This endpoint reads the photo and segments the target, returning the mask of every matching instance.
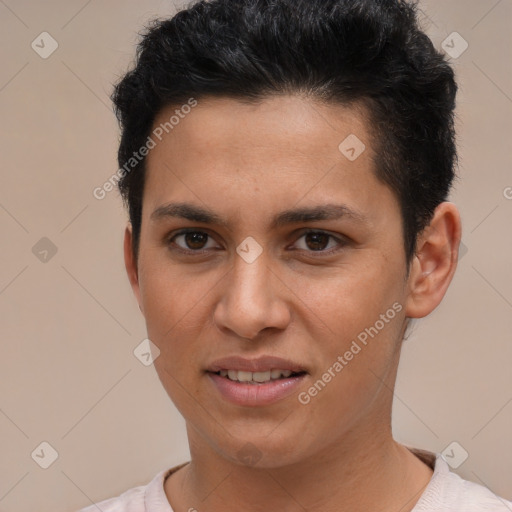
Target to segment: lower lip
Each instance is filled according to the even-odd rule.
[[[268,382],[259,384],[251,384],[234,381],[211,372],[207,372],[209,377],[223,397],[230,402],[237,405],[248,406],[262,406],[271,404],[283,399],[297,391],[298,388],[307,374],[303,374],[293,377],[272,380]]]

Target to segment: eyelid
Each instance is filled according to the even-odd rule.
[[[343,235],[337,234],[333,234],[329,231],[322,229],[308,228],[304,228],[297,233],[294,233],[295,243],[301,238],[306,235],[312,233],[317,233],[327,235],[331,239],[335,240],[337,244],[337,247],[329,249],[317,251],[301,249],[296,249],[296,250],[304,252],[310,255],[329,255],[336,252],[340,250],[349,243],[349,239]]]
[[[186,228],[173,232],[165,237],[164,242],[168,245],[175,242],[172,241],[179,236],[188,234],[189,233],[200,233],[205,234],[211,239],[216,241],[214,236],[210,233],[208,229],[202,228]],[[194,250],[181,247],[177,245],[171,249],[179,251],[186,254],[192,254],[197,255],[202,254],[211,250],[212,248]]]
[[[308,228],[303,228],[297,232],[294,232],[291,236],[295,238],[295,243],[304,236],[311,233],[317,233],[326,235],[337,242],[337,247],[326,250],[317,251],[301,249],[293,249],[295,250],[304,252],[310,255],[326,255],[334,253],[340,250],[349,243],[349,239],[343,235],[333,234],[330,232],[322,229]],[[176,237],[190,233],[204,233],[211,239],[215,240],[215,237],[205,228],[184,228],[172,233],[165,237],[166,244],[170,244]],[[186,254],[201,255],[211,250],[213,248],[195,250],[191,249],[185,249],[177,245],[173,249]]]

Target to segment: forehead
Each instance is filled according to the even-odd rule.
[[[191,158],[204,155],[211,157],[233,156],[237,153],[248,157],[255,156],[259,159],[279,157],[318,159],[318,152],[325,152],[325,157],[340,158],[339,145],[347,136],[354,135],[360,140],[364,140],[368,151],[366,157],[372,150],[365,117],[366,109],[359,104],[350,107],[338,104],[323,104],[317,101],[294,95],[271,96],[253,104],[230,98],[207,98],[199,100],[198,105],[180,119],[168,132],[163,134],[164,144],[158,144],[161,151],[164,147],[185,150],[192,147],[196,153],[183,156]],[[178,107],[173,106],[162,109],[154,122],[154,127],[164,126]],[[148,157],[148,164],[162,152],[155,148]]]
[[[174,106],[163,109],[154,121],[153,130],[164,125],[168,130],[148,155],[146,165],[146,183],[143,203],[146,217],[167,202],[180,199],[198,200],[217,208],[241,207],[242,203],[252,203],[254,212],[277,205],[285,209],[285,200],[289,206],[301,201],[303,205],[326,203],[336,195],[347,204],[357,202],[353,209],[361,211],[372,207],[377,195],[389,195],[390,191],[375,178],[374,171],[374,148],[367,125],[366,111],[359,105],[350,107],[337,104],[325,104],[297,96],[276,96],[251,104],[228,98],[209,98],[202,100],[186,114],[182,113],[177,124],[165,125],[180,107]]]

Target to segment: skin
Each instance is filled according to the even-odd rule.
[[[362,108],[323,104],[298,96],[279,96],[251,106],[230,98],[204,98],[148,155],[139,256],[133,257],[131,227],[125,231],[125,262],[131,285],[147,324],[148,336],[161,351],[154,364],[163,386],[185,420],[192,461],[167,479],[164,489],[174,512],[197,511],[328,511],[343,510],[411,511],[432,476],[432,470],[391,436],[391,408],[402,339],[407,319],[425,317],[440,304],[456,269],[461,230],[459,212],[451,202],[440,203],[429,226],[422,233],[407,277],[399,203],[392,190],[377,180],[373,172],[373,145]],[[293,359],[309,372],[298,391],[307,391],[365,329],[376,322],[396,302],[403,308],[307,406],[298,402],[297,393],[266,407],[241,407],[225,401],[204,371],[217,358],[232,355],[254,358],[267,354]],[[293,223],[271,229],[271,219],[283,210],[328,204],[343,204],[364,216],[364,222],[348,218]],[[227,222],[225,226],[171,217],[154,219],[151,213],[170,202],[185,202],[211,210]],[[367,147],[355,161],[349,161],[337,147],[349,134],[355,134]],[[236,253],[236,247],[249,235],[262,246],[263,253],[250,265]],[[237,454],[248,443],[259,458],[256,464],[245,463]],[[172,237],[182,228],[193,228],[209,235],[197,238]],[[304,235],[306,230],[320,230],[335,237],[315,239]],[[164,109],[155,121],[155,126],[172,116],[175,106]]]

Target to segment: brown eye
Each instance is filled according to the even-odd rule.
[[[207,234],[199,232],[191,232],[184,235],[186,244],[188,248],[195,249],[202,249],[204,246],[208,238]]]
[[[349,242],[342,236],[337,237],[327,232],[310,230],[302,233],[295,244],[295,247],[306,253],[319,253],[318,256],[331,254],[343,249]]]
[[[214,248],[216,246],[207,246],[208,242],[213,240],[206,232],[198,231],[184,231],[173,236],[168,242],[173,243],[185,251],[198,252],[204,249]]]
[[[325,233],[321,232],[310,232],[305,235],[306,244],[308,248],[314,251],[320,251],[325,249],[331,236]]]

